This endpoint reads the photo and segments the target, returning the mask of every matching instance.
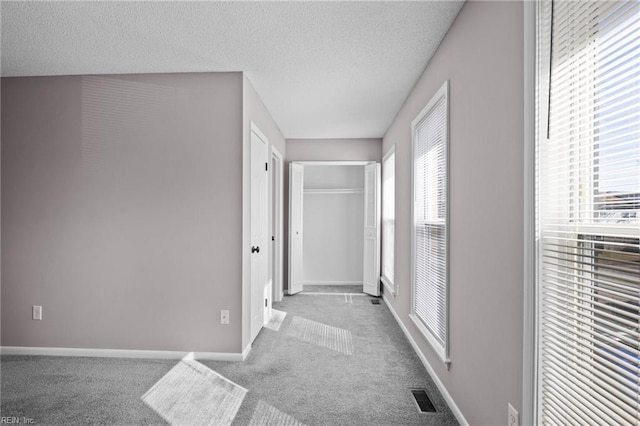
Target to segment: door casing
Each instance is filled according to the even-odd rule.
[[[378,165],[378,172],[377,179],[380,180],[379,163],[375,161],[295,161],[290,163],[289,168],[289,245],[288,249],[289,269],[287,294],[291,295],[302,291],[302,256],[303,220],[302,216],[303,206],[303,197],[302,192],[304,184],[304,166],[345,166],[354,165],[363,166]],[[380,185],[378,181],[376,190],[377,192],[377,215],[376,220],[380,220]],[[299,179],[301,180],[300,187],[296,187],[294,183],[294,169],[300,167],[295,173],[299,173]],[[379,269],[376,274],[376,283],[377,292],[372,290],[370,294],[379,295],[379,279],[380,273]],[[377,242],[377,268],[379,268],[380,239],[378,235]],[[299,206],[292,201],[299,199]],[[379,234],[380,227],[378,223],[377,231]],[[299,253],[294,253],[297,249]],[[372,284],[371,282],[370,289],[372,289]]]
[[[271,195],[270,199],[271,207],[271,218],[270,222],[271,230],[270,235],[272,238],[270,254],[270,276],[272,284],[272,300],[277,302],[282,300],[283,292],[283,195],[283,157],[272,145],[270,164],[270,183]]]

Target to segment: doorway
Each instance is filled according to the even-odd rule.
[[[380,165],[374,162],[358,161],[353,162],[330,161],[326,162],[292,162],[290,166],[289,281],[289,295],[317,286],[359,286],[363,292],[376,296],[380,294],[379,272],[380,250]]]

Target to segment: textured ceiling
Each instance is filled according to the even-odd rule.
[[[239,71],[245,72],[287,138],[337,138],[382,137],[462,6],[463,1],[383,2],[112,2],[91,1],[87,2],[2,2],[1,51],[2,76]]]

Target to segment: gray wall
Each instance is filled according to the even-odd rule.
[[[283,273],[285,278],[284,289],[288,289],[288,216],[289,212],[288,199],[289,162],[294,161],[374,161],[381,162],[382,156],[382,139],[286,139],[286,163],[284,173],[285,200],[284,211],[284,250],[283,254],[284,260]]]
[[[360,189],[358,193],[337,194],[305,192],[303,196],[303,220],[304,224],[303,241],[303,282],[329,284],[354,282],[363,283],[364,235],[364,195],[365,167],[361,165],[306,166],[304,172],[304,189],[351,188]]]
[[[381,139],[286,139],[287,154],[286,159],[287,163],[295,161],[381,161]]]
[[[434,56],[383,139],[383,152],[396,145],[396,217],[395,278],[399,286],[399,295],[387,297],[469,423],[474,425],[505,424],[508,401],[521,411],[522,385],[523,225],[523,6],[521,2],[494,2],[472,1],[466,3]],[[410,281],[411,225],[410,218],[411,122],[448,78],[450,82],[450,301],[451,371],[447,370],[409,318],[410,300]]]
[[[242,91],[243,109],[243,140],[244,148],[243,165],[244,171],[243,200],[243,227],[244,231],[242,237],[242,260],[243,264],[242,273],[243,290],[242,295],[242,316],[243,320],[242,337],[242,348],[246,348],[250,341],[251,274],[251,258],[250,254],[251,240],[251,161],[250,153],[251,143],[251,123],[253,122],[269,141],[269,159],[271,155],[271,147],[275,147],[284,160],[286,153],[285,138],[247,77],[243,75]]]
[[[191,74],[2,78],[2,346],[16,346],[201,351],[238,353],[241,349],[242,240],[243,78],[241,73]],[[31,305],[43,305],[43,321],[31,321]],[[231,325],[219,325],[219,309],[231,310]]]

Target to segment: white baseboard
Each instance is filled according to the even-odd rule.
[[[164,359],[182,359],[191,353],[187,351],[165,351],[143,350],[100,349],[80,348],[29,347],[7,346],[2,346],[0,349],[0,354],[5,355],[71,356],[80,357],[96,357],[129,358]],[[199,360],[226,361],[243,361],[249,353],[251,347],[250,345],[241,353],[192,352],[194,359]]]
[[[383,295],[383,299],[392,314],[426,369],[430,376],[433,380],[454,415],[460,424],[465,426],[469,425],[461,411],[451,396],[446,388],[437,375],[411,335],[405,325],[404,325],[384,294]]]
[[[359,281],[309,281],[307,282],[303,282],[303,285],[355,285],[363,285],[363,282]]]
[[[242,358],[241,359],[243,362],[247,358],[252,348],[252,346],[250,342],[245,349],[243,351],[241,355]]]
[[[392,283],[382,276],[380,276],[380,281],[383,285],[385,291],[387,291],[395,298],[397,295],[397,290],[395,284]]]

